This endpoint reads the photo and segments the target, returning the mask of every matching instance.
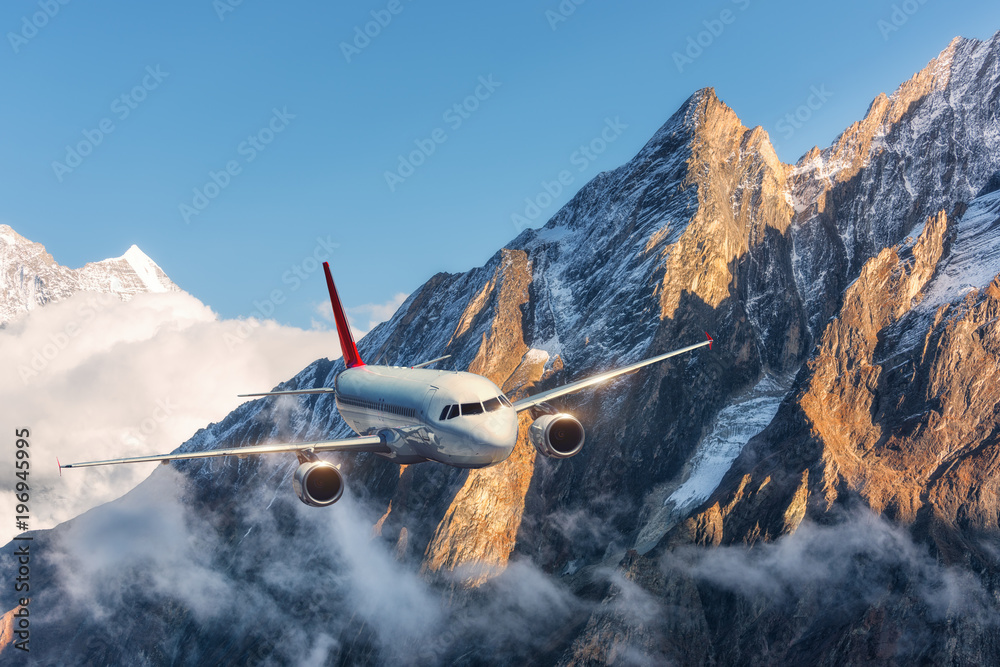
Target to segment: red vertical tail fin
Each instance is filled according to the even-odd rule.
[[[344,360],[347,368],[353,368],[365,365],[361,358],[354,340],[334,283],[328,262],[324,262],[323,265],[325,273],[337,330],[340,340]]]

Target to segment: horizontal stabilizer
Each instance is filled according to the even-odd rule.
[[[310,389],[306,390],[292,390],[269,392],[258,393],[238,395],[238,397],[254,397],[271,396],[294,395],[319,394],[334,393],[336,389],[323,387],[323,388]]]

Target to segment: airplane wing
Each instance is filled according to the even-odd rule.
[[[243,457],[251,455],[288,452],[365,452],[390,453],[391,451],[381,436],[374,435],[337,440],[290,444],[282,444],[241,447],[176,454],[171,454],[125,458],[67,464],[59,464],[60,469],[76,468],[125,463],[159,462],[164,463],[173,460],[206,458],[232,456]]]
[[[710,349],[714,340],[706,333],[707,341],[685,347],[620,368],[602,373],[528,397],[513,402],[513,407],[519,412],[539,405],[552,399],[584,389],[657,362],[688,352],[707,345]]]

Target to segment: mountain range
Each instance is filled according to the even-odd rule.
[[[162,466],[128,495],[33,537],[31,611],[39,664],[740,664],[1000,664],[1000,473],[1000,381],[1000,32],[988,41],[958,38],[890,96],[883,95],[828,148],[811,150],[793,166],[779,161],[763,128],[747,128],[710,88],[695,92],[629,163],[594,178],[540,229],[524,231],[480,268],[433,277],[358,344],[363,358],[404,366],[449,353],[446,367],[482,373],[514,398],[701,339],[710,330],[718,344],[559,402],[588,427],[582,454],[560,462],[535,455],[524,427],[512,457],[498,466],[469,472],[428,463],[401,467],[368,454],[338,460],[352,488],[346,499],[325,511],[303,506],[290,491],[294,460],[210,459]],[[329,395],[250,401],[182,444],[179,451],[347,436]],[[278,388],[328,387],[344,364],[320,358]],[[4,308],[23,310],[49,297],[22,285]],[[9,642],[16,603],[7,603],[0,640]],[[3,590],[13,590],[11,570],[3,571]]]
[[[75,293],[90,292],[114,295],[124,301],[139,293],[180,291],[179,287],[170,280],[158,265],[133,244],[121,257],[89,263],[78,269],[72,269],[59,265],[41,244],[26,239],[6,224],[0,224],[0,327],[19,316],[43,305],[60,301]]]

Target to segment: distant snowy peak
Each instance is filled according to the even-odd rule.
[[[76,293],[83,291],[113,294],[126,302],[139,293],[180,291],[159,266],[136,246],[132,245],[122,256],[89,263],[77,270],[59,265],[43,245],[26,239],[7,225],[0,225],[0,326],[39,306],[64,299]]]
[[[94,274],[98,281],[107,278],[113,286],[117,282],[125,287],[128,294],[140,292],[158,292],[179,291],[178,287],[174,285],[158,265],[134,244],[121,256],[85,265],[80,271]]]

